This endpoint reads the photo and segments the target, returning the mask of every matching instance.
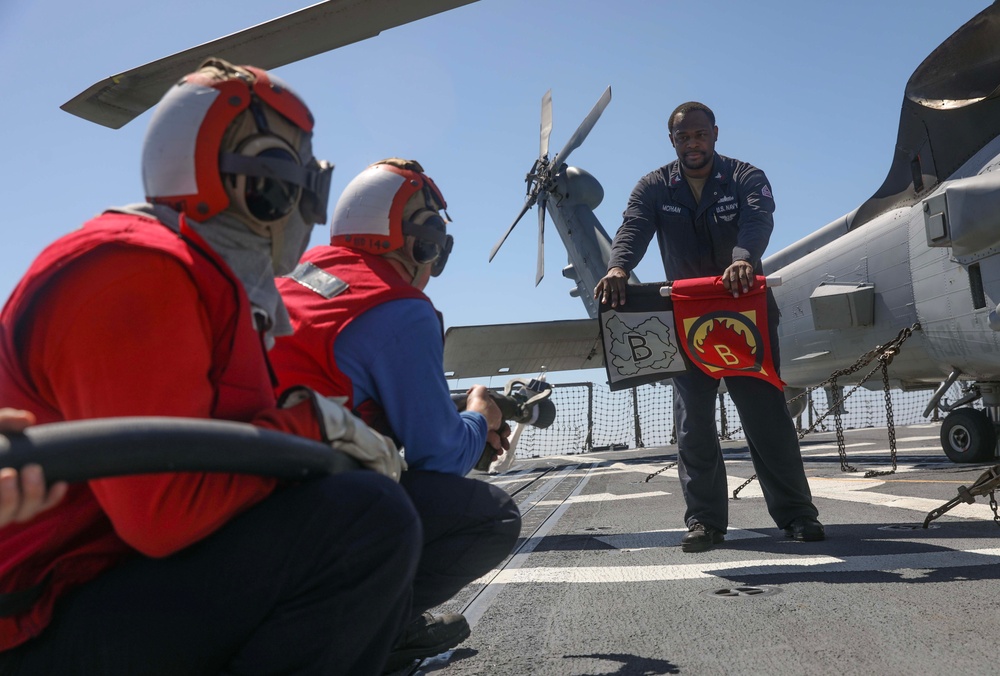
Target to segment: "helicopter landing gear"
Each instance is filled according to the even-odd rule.
[[[947,414],[942,423],[940,438],[943,450],[949,459],[957,463],[987,462],[994,457],[997,438],[994,424],[985,411],[966,407],[956,409]]]

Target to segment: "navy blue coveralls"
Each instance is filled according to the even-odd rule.
[[[774,201],[766,175],[750,164],[715,153],[712,172],[702,188],[701,202],[697,203],[677,160],[640,178],[631,195],[613,244],[609,266],[631,271],[643,257],[654,234],[658,241],[667,280],[720,276],[731,263],[742,260],[752,263],[757,274],[762,274],[761,259],[773,228]],[[738,410],[769,513],[778,527],[783,528],[798,516],[818,516],[806,479],[797,435],[782,392],[761,379],[745,376],[726,378],[726,386]],[[728,490],[726,473],[715,421],[718,381],[694,368],[673,377],[675,426],[678,440],[678,468],[686,504],[685,523],[689,527],[697,522],[725,532],[728,525]],[[778,309],[770,290],[768,294],[769,336],[775,366],[779,368]]]

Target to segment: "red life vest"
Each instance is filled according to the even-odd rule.
[[[430,303],[430,299],[420,290],[409,284],[384,257],[342,246],[319,246],[306,252],[301,264],[312,264],[328,277],[332,275],[346,284],[342,292],[325,295],[295,280],[298,271],[289,277],[277,279],[277,284],[292,321],[295,334],[278,338],[269,355],[281,387],[297,384],[308,386],[325,396],[347,396],[346,405],[370,425],[384,434],[392,434],[382,419],[382,408],[370,400],[357,407],[353,399],[353,383],[338,367],[333,351],[336,338],[356,317],[385,302],[400,299],[421,299]]]
[[[71,263],[103,246],[114,245],[127,257],[129,246],[167,253],[182,264],[196,284],[211,325],[213,350],[209,378],[215,392],[211,415],[222,420],[249,421],[258,411],[276,405],[267,360],[259,334],[253,329],[249,302],[242,285],[219,256],[181,218],[181,235],[151,218],[109,211],[85,224],[82,228],[54,242],[39,255],[12,294],[0,315],[0,404],[34,411],[40,424],[64,420],[56,402],[47,400],[32,384],[25,368],[27,346],[19,344],[20,321],[30,315],[33,300],[44,293],[44,287]],[[0,529],[0,594],[15,595],[37,588],[39,595],[33,606],[19,615],[0,617],[0,651],[14,647],[40,633],[50,621],[54,602],[70,588],[83,584],[135,552],[117,536],[87,483],[72,484],[68,494],[60,504],[24,524],[12,524]],[[142,374],[124,374],[128,377],[142,378]]]

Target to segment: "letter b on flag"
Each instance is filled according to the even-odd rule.
[[[652,350],[647,345],[644,337],[636,334],[629,334],[627,338],[633,362],[637,363],[652,356]]]
[[[732,352],[728,346],[724,345],[715,345],[714,348],[719,356],[723,361],[726,364],[733,367],[737,366],[740,362],[739,358]]]

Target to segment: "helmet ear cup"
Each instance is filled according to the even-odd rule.
[[[285,167],[275,176],[301,187],[311,197],[298,203],[304,217],[314,223],[325,222],[331,168],[328,163],[317,161],[303,144],[313,130],[313,118],[303,100],[278,77],[255,67],[234,65],[222,59],[209,58],[194,72],[185,76],[164,95],[153,114],[143,142],[142,172],[145,195],[150,202],[169,206],[194,221],[202,222],[227,209],[243,214],[251,204],[258,215],[248,225],[253,228],[287,210],[287,205],[295,201],[294,190],[266,181],[270,174],[222,167],[227,155],[233,156],[233,149],[252,136],[277,136],[298,150],[291,155],[298,158],[290,172],[288,160],[280,161]],[[249,201],[241,197],[235,206],[231,200],[239,192],[233,186],[233,175],[252,174]],[[265,163],[273,160],[262,157],[258,162]],[[238,159],[252,160],[244,155]]]
[[[228,174],[226,184],[232,207],[249,219],[255,230],[267,230],[284,222],[298,206],[302,196],[302,186],[274,177]],[[275,136],[259,135],[249,138],[236,149],[236,154],[251,158],[270,159],[301,164],[298,154],[287,142]]]

